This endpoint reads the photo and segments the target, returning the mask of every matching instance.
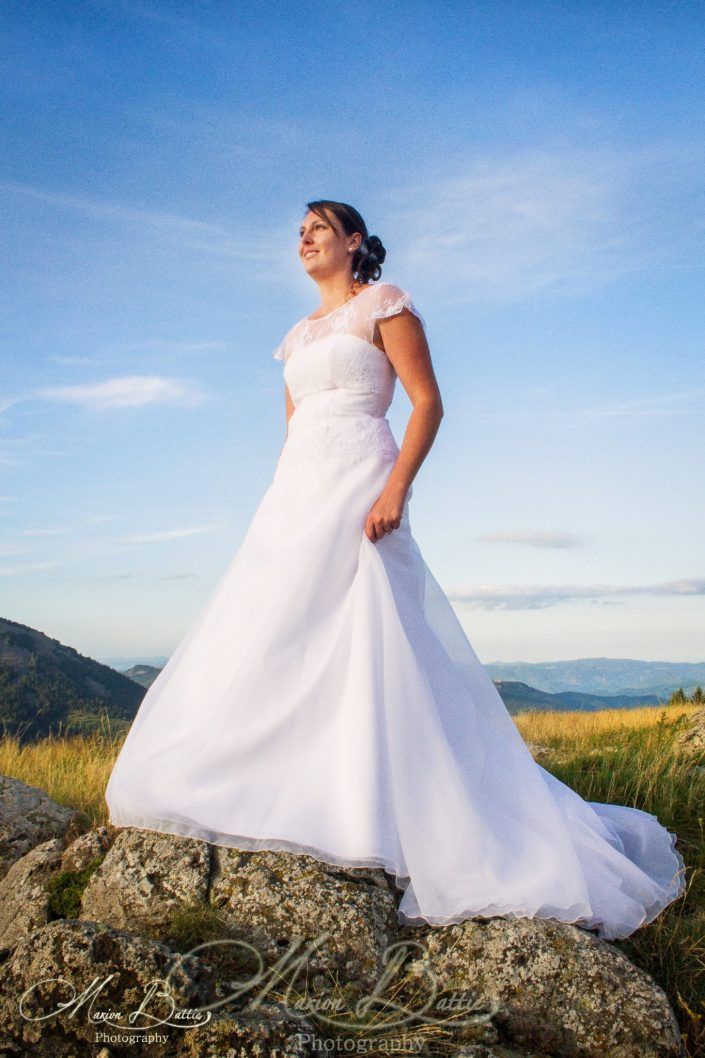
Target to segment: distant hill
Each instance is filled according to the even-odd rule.
[[[634,708],[639,706],[656,705],[667,700],[654,695],[640,694],[635,696],[625,695],[595,695],[571,691],[552,694],[518,681],[500,680],[493,680],[508,711],[513,715],[530,710],[577,711],[595,711],[612,708]]]
[[[572,660],[539,663],[517,662],[511,663],[499,662],[489,663],[484,666],[493,680],[515,681],[552,694],[574,691],[580,694],[639,697],[639,701],[645,701],[644,696],[652,696],[657,701],[667,701],[680,686],[689,698],[697,686],[705,687],[705,662],[697,663],[605,658],[581,658]]]
[[[143,664],[137,664],[126,670],[123,670],[123,674],[136,682],[146,689],[153,683],[162,668],[156,666]]]
[[[115,731],[126,727],[135,715],[146,691],[137,682],[105,665],[82,655],[74,649],[26,625],[0,618],[0,731],[30,741],[58,731],[84,733],[99,728],[101,717],[106,713],[115,723]]]
[[[598,657],[594,658],[580,658],[554,662],[488,662],[484,667],[493,680],[521,683],[550,694],[573,692],[590,695],[625,696],[642,700],[644,695],[653,696],[654,702],[667,700],[680,687],[689,698],[697,686],[705,687],[705,662],[675,662]],[[147,687],[169,658],[140,656],[142,657],[102,657],[103,663],[131,677]]]
[[[566,711],[580,710],[585,711],[595,711],[607,708],[631,708],[643,705],[657,705],[670,697],[670,692],[662,696],[641,693],[634,695],[623,694],[613,695],[598,695],[573,691],[567,691],[554,694],[541,690],[519,681],[492,679],[510,713],[514,714],[532,709]],[[150,686],[161,670],[157,667],[146,665],[135,665],[123,673],[146,688]]]
[[[168,660],[168,656],[146,656],[102,656],[97,659],[102,663],[120,672],[125,672],[131,668],[139,666],[154,667],[158,669],[164,667]]]
[[[116,733],[129,727],[145,694],[162,668],[142,661],[121,672],[89,657],[29,626],[0,618],[0,731],[19,736],[23,741],[36,739],[58,731],[84,733],[97,729],[106,713]],[[705,686],[705,663],[648,662],[626,659],[592,658],[546,663],[492,663],[484,665],[510,713],[515,714],[529,710],[582,711],[664,704],[680,686],[689,698],[697,686]]]

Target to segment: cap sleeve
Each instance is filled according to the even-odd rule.
[[[421,314],[414,304],[408,292],[393,283],[380,283],[373,297],[373,301],[371,317],[374,320],[390,317],[398,314],[405,308],[415,315],[420,321],[423,328],[426,329],[425,321]]]
[[[284,360],[288,359],[289,353],[289,340],[292,332],[290,329],[286,334],[282,340],[273,350],[273,358],[279,360]]]

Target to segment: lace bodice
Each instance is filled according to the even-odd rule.
[[[425,322],[406,291],[392,283],[382,282],[371,285],[343,305],[316,319],[303,318],[294,325],[274,351],[274,357],[285,361],[283,374],[295,408],[290,420],[287,439],[279,461],[289,463],[293,458],[317,459],[339,457],[350,463],[375,451],[386,458],[396,458],[399,451],[385,415],[392,401],[397,375],[387,356],[373,341],[376,321],[407,309],[417,316],[425,329]]]
[[[305,317],[296,323],[287,333],[282,341],[274,350],[274,358],[287,361],[295,349],[332,334],[349,333],[373,343],[375,324],[378,319],[398,314],[406,307],[417,316],[425,329],[425,322],[416,308],[407,292],[398,286],[388,282],[378,282],[363,290],[343,305],[316,320]]]

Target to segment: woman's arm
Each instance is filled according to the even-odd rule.
[[[374,542],[399,526],[408,489],[433,444],[444,412],[440,392],[434,371],[426,335],[419,319],[406,309],[401,314],[377,320],[386,353],[413,405],[399,454],[381,494],[369,512],[365,527],[365,534]]]
[[[286,425],[286,431],[285,440],[288,433],[289,420],[295,409],[295,406],[287,384],[284,384],[285,392],[285,403]]]

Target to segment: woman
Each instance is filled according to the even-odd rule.
[[[273,477],[238,551],[196,620],[148,691],[122,747],[105,792],[112,823],[195,837],[237,849],[303,852],[333,864],[383,867],[403,891],[398,910],[399,921],[442,925],[477,916],[554,918],[596,930],[604,938],[626,937],[684,892],[684,864],[673,835],[652,815],[634,808],[586,801],[535,762],[412,537],[408,517],[413,480],[434,439],[444,412],[425,336],[425,324],[405,289],[379,280],[385,249],[353,207],[333,201],[310,202],[298,235],[301,264],[320,289],[321,306],[293,326],[273,354],[284,362],[287,436]],[[398,376],[414,406],[400,450],[385,417]]]

